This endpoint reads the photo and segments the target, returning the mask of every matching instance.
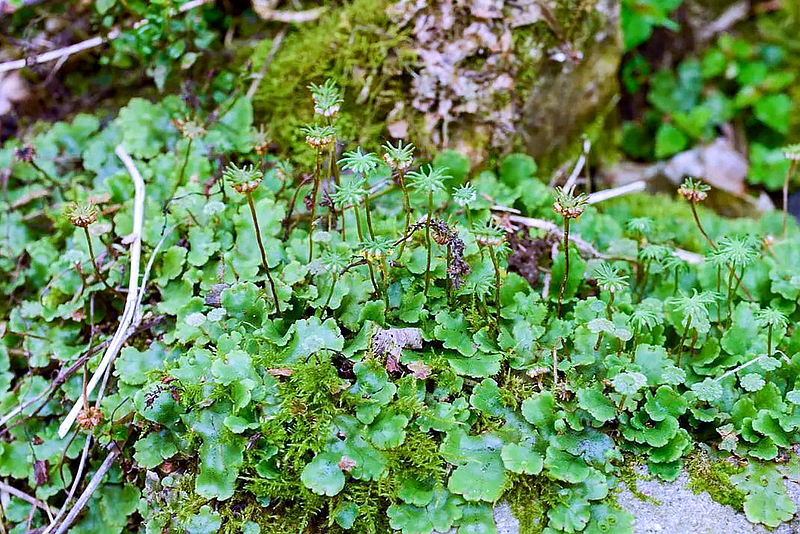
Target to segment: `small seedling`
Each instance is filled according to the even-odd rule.
[[[86,239],[90,256],[95,272],[105,287],[116,294],[118,293],[108,282],[106,278],[100,269],[93,250],[92,242],[88,227],[97,221],[98,212],[96,207],[90,204],[82,203],[70,203],[65,209],[64,214],[73,226],[83,229]]]
[[[562,317],[562,303],[564,294],[569,276],[569,240],[570,220],[578,218],[583,213],[589,197],[582,193],[575,197],[571,190],[567,191],[561,188],[556,188],[556,197],[553,206],[555,212],[562,215],[564,228],[563,249],[565,256],[565,269],[558,297],[558,316]]]
[[[243,167],[238,167],[235,163],[230,163],[224,172],[224,176],[229,180],[234,190],[245,195],[247,199],[253,221],[262,261],[273,298],[278,317],[282,317],[279,300],[276,289],[267,260],[256,212],[254,202],[252,198],[252,193],[259,185],[263,177],[262,173],[251,165],[247,165]]]
[[[428,196],[427,213],[427,217],[425,225],[425,230],[427,253],[427,262],[425,278],[425,286],[424,293],[427,298],[430,281],[430,271],[432,251],[432,246],[430,233],[431,221],[433,213],[433,195],[438,191],[444,191],[444,181],[451,178],[443,168],[434,168],[428,164],[427,170],[423,168],[408,174],[412,187]]]

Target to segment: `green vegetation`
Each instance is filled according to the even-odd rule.
[[[530,532],[631,532],[632,517],[616,507],[612,489],[630,472],[623,454],[634,454],[661,478],[674,479],[696,443],[750,461],[743,471],[720,470],[715,460],[691,456],[690,471],[722,488],[711,495],[741,506],[750,520],[774,527],[795,511],[780,482],[794,466],[773,463],[800,435],[796,378],[800,365],[798,318],[800,229],[792,223],[783,239],[781,214],[769,214],[760,221],[727,221],[702,210],[706,187],[690,179],[679,190],[686,200],[659,201],[690,216],[646,218],[653,202],[631,197],[596,207],[567,191],[552,191],[535,178],[536,165],[529,156],[510,155],[493,168],[474,175],[453,152],[431,163],[413,162],[413,146],[387,146],[385,159],[355,146],[336,162],[322,141],[338,135],[340,90],[328,84],[312,87],[318,120],[303,131],[317,153],[315,167],[302,171],[263,151],[263,130],[254,128],[250,103],[240,97],[197,112],[174,96],[156,104],[134,99],[107,127],[85,114],[0,151],[0,164],[11,169],[2,222],[0,285],[9,298],[1,304],[3,337],[0,347],[0,410],[4,414],[0,474],[57,509],[63,504],[85,445],[89,472],[100,468],[106,445],[116,444],[122,455],[77,521],[77,532],[321,532],[428,533],[456,526],[465,532],[494,532],[492,504],[508,499]],[[125,238],[133,229],[133,186],[113,151],[118,143],[131,153],[147,182],[142,259],[153,265],[142,306],[142,321],[117,359],[102,398],[92,393],[78,416],[79,426],[62,442],[56,432],[70,406],[78,401],[120,316],[130,256]],[[524,216],[550,219],[564,229],[553,238],[491,213],[494,204],[519,209]],[[30,508],[14,496],[4,513],[11,532],[24,531]],[[511,255],[528,268],[528,280],[509,269]],[[47,514],[36,509],[29,520],[33,527],[48,525]]]
[[[633,519],[614,499],[621,481],[636,494],[637,465],[645,464],[652,476],[673,481],[686,467],[692,487],[772,528],[797,512],[782,481],[800,477],[800,460],[790,452],[800,440],[800,275],[800,226],[784,213],[766,213],[760,220],[720,218],[704,206],[710,186],[689,176],[673,195],[631,195],[598,203],[571,187],[549,187],[536,160],[525,154],[493,155],[477,170],[455,149],[434,153],[419,124],[408,121],[409,142],[388,143],[381,135],[413,61],[410,23],[400,32],[389,20],[387,0],[353,0],[286,34],[279,56],[269,57],[275,40],[264,40],[253,53],[254,66],[229,66],[156,101],[133,98],[112,118],[82,113],[56,124],[38,124],[0,149],[0,390],[0,532],[22,534],[75,520],[70,532],[113,534],[122,532],[364,534],[496,533],[492,507],[507,500],[525,534],[633,532]],[[620,76],[630,92],[647,91],[645,116],[621,126],[622,149],[638,160],[664,159],[714,137],[723,124],[740,124],[749,142],[752,183],[789,195],[799,152],[792,139],[792,40],[783,47],[724,35],[671,70],[652,72],[637,50],[656,29],[679,30],[672,17],[682,1],[623,0],[622,20],[627,61]],[[186,2],[106,0],[93,3],[94,22],[107,29],[135,20],[111,45],[100,70],[139,67],[167,94],[233,22],[214,6],[181,12]],[[514,46],[539,37],[569,53],[593,33],[579,23],[592,12],[591,3],[575,0],[513,34]],[[267,61],[271,61],[252,103],[242,90]],[[137,191],[125,152],[146,183],[146,196]],[[30,7],[14,15],[14,29],[34,19]],[[530,68],[513,80],[520,88],[537,75]],[[109,372],[102,371],[106,355],[120,347]]]

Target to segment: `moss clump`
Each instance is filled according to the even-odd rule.
[[[713,460],[705,451],[695,451],[687,459],[686,464],[690,479],[687,486],[696,494],[707,492],[715,502],[731,506],[737,510],[742,512],[745,495],[743,491],[735,487],[730,480],[730,476],[741,472],[744,469],[723,460]]]
[[[650,502],[657,505],[662,503],[651,496],[644,493],[638,489],[637,482],[640,480],[652,480],[654,477],[645,475],[637,471],[636,467],[640,465],[639,461],[633,454],[624,454],[624,462],[618,466],[617,476],[624,484],[626,488],[630,491],[633,496],[642,501]]]
[[[551,493],[552,488],[542,484],[540,477],[521,475],[512,475],[509,484],[510,490],[505,493],[504,497],[508,502],[514,516],[519,522],[520,526],[519,531],[528,534],[541,534],[547,524],[546,513],[554,501],[554,497]]]
[[[316,23],[302,26],[298,31],[287,36],[254,97],[255,115],[259,121],[268,126],[270,135],[286,150],[299,151],[303,157],[314,159],[312,151],[305,147],[304,137],[298,130],[304,124],[314,121],[313,111],[307,103],[311,95],[306,88],[311,83],[322,83],[328,78],[333,79],[342,90],[346,99],[336,120],[339,138],[347,142],[354,142],[369,149],[382,139],[387,115],[404,92],[405,81],[402,75],[414,64],[415,56],[410,50],[410,29],[400,29],[391,22],[387,9],[391,3],[387,0],[354,0],[329,11]],[[269,54],[271,43],[265,42],[253,54],[254,69],[259,69]]]

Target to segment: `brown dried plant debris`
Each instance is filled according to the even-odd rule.
[[[533,239],[528,231],[522,231],[507,234],[508,242],[513,252],[508,259],[509,271],[517,273],[528,281],[534,287],[538,286],[540,267],[542,263],[549,263],[551,260],[549,256],[556,239],[554,235],[548,233],[544,237]]]

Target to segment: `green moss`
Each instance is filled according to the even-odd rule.
[[[514,516],[519,522],[520,526],[519,531],[526,534],[541,534],[547,524],[546,513],[554,499],[552,493],[552,486],[543,484],[540,477],[512,474],[509,483],[511,489],[503,496],[508,502]]]
[[[401,74],[413,64],[415,57],[410,51],[409,36],[410,29],[400,29],[391,22],[387,14],[388,0],[354,0],[337,9],[332,9],[316,23],[304,25],[296,32],[287,36],[254,97],[256,120],[266,125],[274,139],[286,150],[297,151],[301,160],[313,158],[311,150],[305,147],[304,138],[299,131],[300,126],[315,120],[310,93],[306,88],[311,83],[321,83],[330,77],[343,89],[345,100],[336,122],[340,139],[370,148],[382,139],[386,116],[403,94],[405,82]],[[271,48],[271,43],[265,41],[253,55],[254,70],[260,69]]]
[[[618,466],[616,475],[624,484],[627,490],[631,492],[637,499],[659,505],[662,503],[653,497],[642,492],[638,489],[637,482],[640,480],[652,480],[653,476],[647,476],[637,472],[636,467],[640,465],[639,460],[634,455],[628,454],[624,454],[624,462]]]
[[[734,486],[730,480],[730,476],[741,472],[744,469],[723,460],[713,460],[705,451],[699,450],[690,454],[687,459],[686,464],[690,479],[688,487],[696,494],[708,492],[712,499],[721,504],[730,506],[742,512],[745,496],[744,492]]]

